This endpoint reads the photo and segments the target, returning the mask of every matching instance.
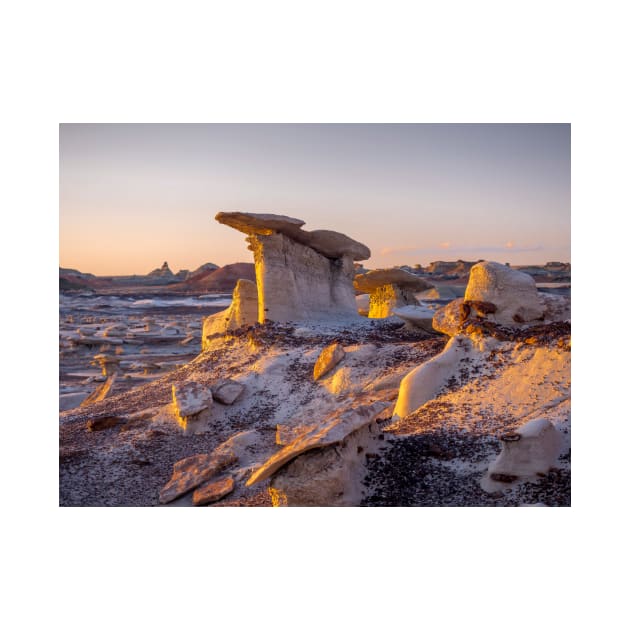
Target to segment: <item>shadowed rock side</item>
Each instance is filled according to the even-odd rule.
[[[367,247],[340,233],[323,230],[308,232],[301,229],[303,221],[280,215],[241,213],[220,213],[216,217],[217,221],[246,233],[250,249],[254,255],[258,296],[258,320],[261,324],[266,320],[282,322],[310,319],[329,319],[339,315],[349,316],[357,314],[355,296],[352,283],[354,275],[353,261],[368,258],[371,254]]]

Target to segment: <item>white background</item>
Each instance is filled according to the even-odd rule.
[[[627,589],[627,520],[620,516],[628,495],[626,467],[628,409],[621,395],[625,388],[627,262],[628,36],[621,2],[312,2],[124,2],[16,2],[4,5],[0,25],[2,76],[2,239],[4,340],[3,417],[3,613],[10,628],[139,628],[376,627],[485,628],[620,627],[627,618],[623,605]],[[58,124],[62,122],[568,122],[572,123],[573,403],[573,508],[455,509],[424,508],[158,510],[147,508],[58,508]]]

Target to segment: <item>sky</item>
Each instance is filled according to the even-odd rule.
[[[570,262],[570,124],[561,124],[143,124],[61,124],[60,129],[60,266],[100,275],[145,274],[167,261],[172,271],[192,270],[209,261],[219,265],[253,261],[242,234],[213,220],[218,211],[268,212],[304,219],[304,230],[327,229],[342,232],[370,247],[372,256],[362,264],[370,269],[443,260],[493,260],[514,265],[542,264],[548,261]]]

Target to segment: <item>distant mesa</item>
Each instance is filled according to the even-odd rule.
[[[219,267],[213,265],[202,271],[198,270],[191,275],[181,286],[191,290],[225,292],[229,292],[233,291],[239,279],[255,281],[255,267],[253,263],[244,263],[240,262]]]
[[[209,262],[204,264],[200,266],[192,272],[188,272],[184,280],[191,281],[207,276],[211,272],[219,268],[219,266],[213,263]]]

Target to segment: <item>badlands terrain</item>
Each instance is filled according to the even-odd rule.
[[[218,213],[218,222],[244,233],[255,262],[218,267],[209,262],[193,272],[172,272],[166,263],[146,276],[100,278],[73,270],[60,270],[60,505],[102,506],[566,506],[570,505],[570,265],[561,262],[521,269],[490,261],[439,262],[392,269],[368,270],[369,248],[347,236],[330,230],[307,231],[299,219],[277,215]]]

